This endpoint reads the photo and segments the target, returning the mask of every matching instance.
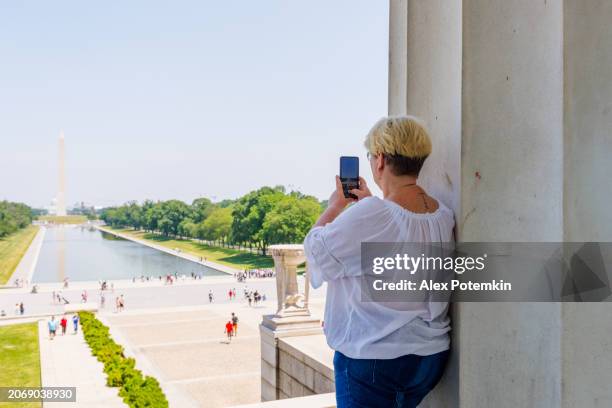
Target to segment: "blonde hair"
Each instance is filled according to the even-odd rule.
[[[432,152],[432,146],[430,138],[427,131],[418,118],[411,116],[396,116],[382,118],[376,123],[367,135],[364,144],[369,153],[375,155],[381,154],[388,155],[398,155],[413,159],[425,159]]]

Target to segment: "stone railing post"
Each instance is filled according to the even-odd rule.
[[[302,245],[276,245],[269,248],[275,264],[277,289],[277,316],[310,316],[308,305],[309,283],[306,275],[304,282],[304,291],[300,292],[298,287],[297,276],[297,269],[299,265],[305,262],[304,250]]]
[[[275,314],[264,316],[260,326],[261,342],[261,365],[262,379],[261,384],[262,392],[261,397],[263,401],[267,401],[280,399],[279,368],[279,358],[278,339],[284,337],[322,334],[321,322],[319,318],[312,317],[308,308],[309,281],[306,273],[304,281],[304,290],[299,290],[297,269],[305,260],[303,245],[273,245],[268,248],[275,262],[277,294],[277,309]]]

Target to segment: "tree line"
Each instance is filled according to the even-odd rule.
[[[179,200],[157,201],[146,200],[142,204],[132,201],[118,207],[106,208],[100,213],[100,218],[113,227],[128,227],[160,234],[168,237],[195,238],[212,242],[220,246],[235,245],[242,247],[255,248],[265,255],[269,245],[281,243],[301,243],[305,236],[320,214],[325,203],[318,202],[317,198],[293,191],[287,194],[283,186],[271,187],[266,186],[251,192],[235,200],[226,200],[216,203],[206,198],[199,198],[188,204]]]
[[[19,230],[31,224],[32,220],[32,215],[31,208],[23,203],[19,203],[6,201],[0,201],[0,238],[1,238]]]

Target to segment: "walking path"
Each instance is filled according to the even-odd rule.
[[[26,251],[17,267],[7,282],[7,286],[14,286],[15,279],[27,280],[30,284],[38,259],[41,247],[45,236],[46,228],[41,226],[38,231],[27,250]]]
[[[61,402],[45,403],[44,406],[55,408],[123,408],[127,406],[118,395],[119,388],[112,388],[105,385],[106,379],[102,364],[92,355],[89,347],[85,341],[80,328],[77,334],[72,334],[72,325],[70,321],[66,336],[57,335],[53,341],[48,338],[47,322],[42,319],[39,323],[39,335],[42,387],[63,386],[76,387],[76,402]]]
[[[182,258],[186,260],[200,264],[217,270],[232,275],[240,270],[214,262],[208,261],[200,261],[200,257],[182,252],[178,252],[172,249],[143,240],[134,237],[128,234],[121,233],[101,226],[96,225],[95,227],[99,230],[124,239],[129,240],[166,253],[172,255]]]

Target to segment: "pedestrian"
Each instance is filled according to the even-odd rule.
[[[54,316],[52,316],[48,323],[49,336],[50,340],[53,340],[55,336],[56,333],[57,323],[55,320]]]
[[[105,297],[104,293],[101,293],[100,296],[100,308],[104,308],[105,306]]]
[[[228,341],[231,342],[231,340],[233,333],[233,325],[231,321],[228,321],[225,326],[225,332],[227,335]]]
[[[228,293],[229,300],[231,301],[232,299],[232,290],[230,289]]]
[[[72,318],[73,326],[73,330],[74,328],[73,334],[77,334],[78,329],[78,325],[79,319],[78,314],[74,314]]]
[[[15,315],[19,315],[20,311],[19,303],[16,303],[15,306],[15,311],[14,309]]]
[[[56,294],[54,290],[52,293],[52,303],[55,304],[56,302]]]
[[[20,314],[23,315],[24,313],[24,305],[22,301],[19,306]]]
[[[234,312],[232,312],[231,315],[232,315],[231,319],[233,328],[233,335],[236,336],[237,336],[238,321],[238,317],[236,316]]]
[[[213,301],[213,291],[211,290],[209,290],[208,299],[209,297],[209,303],[212,303]]]
[[[248,301],[248,306],[251,307],[252,303],[252,297],[250,292],[247,297]]]
[[[116,297],[115,302],[116,309],[116,313],[118,313],[120,310],[120,304],[119,297]]]
[[[66,332],[67,322],[66,316],[64,315],[61,320],[60,323],[60,324],[62,331],[62,335],[65,335]]]

